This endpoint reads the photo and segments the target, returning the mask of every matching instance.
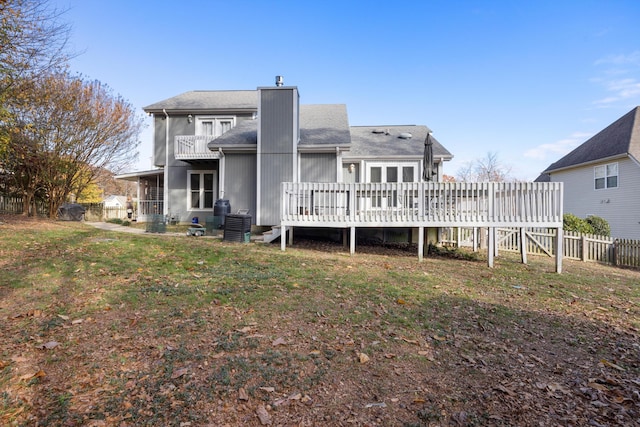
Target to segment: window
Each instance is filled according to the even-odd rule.
[[[188,183],[189,187],[188,196],[188,210],[213,209],[215,195],[217,191],[216,186],[216,175],[215,171],[189,171]]]
[[[383,164],[379,163],[369,163],[367,166],[368,175],[365,179],[365,182],[377,183],[392,182],[418,182],[416,172],[419,168],[417,162],[402,162],[398,163]]]
[[[365,178],[365,182],[376,183],[396,183],[401,182],[405,183],[412,182],[418,182],[416,172],[419,168],[417,162],[379,163],[368,163],[366,169],[368,174]],[[402,204],[407,204],[409,201],[398,199],[398,192],[395,190],[384,190],[369,196],[371,207],[376,208],[397,207]]]
[[[618,163],[612,163],[610,164],[602,165],[594,167],[595,189],[599,189],[614,188],[618,187]]]
[[[196,135],[210,136],[216,138],[223,134],[235,126],[235,117],[229,117],[203,116],[198,116],[196,122]]]

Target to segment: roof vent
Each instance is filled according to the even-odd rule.
[[[373,130],[372,133],[377,134],[381,134],[385,133],[385,130],[383,129],[377,128]]]
[[[275,83],[277,87],[279,87],[283,86],[283,76],[276,76],[275,79]]]
[[[408,132],[402,132],[404,133],[400,133],[398,137],[402,139],[410,139],[412,138],[412,134]]]

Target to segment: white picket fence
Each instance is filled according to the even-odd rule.
[[[587,234],[568,231],[563,232],[563,257],[569,259],[610,264],[619,266],[640,267],[640,240],[614,239],[610,237]],[[486,236],[487,228],[480,228],[449,227],[440,229],[440,242],[445,246],[484,248],[488,240]],[[556,236],[556,230],[547,228],[525,228],[527,254],[535,254],[553,256]],[[496,251],[520,252],[521,236],[519,228],[497,228],[496,245]]]

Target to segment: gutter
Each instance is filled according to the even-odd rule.
[[[165,125],[165,161],[163,179],[163,214],[166,218],[169,214],[169,148],[169,115],[163,107],[162,111],[165,117],[166,124]]]

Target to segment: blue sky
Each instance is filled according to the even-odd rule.
[[[445,173],[454,176],[463,164],[495,152],[516,179],[532,180],[549,165],[640,103],[640,2],[636,0],[466,1],[427,0],[378,2],[341,0],[243,1],[50,0],[53,6],[68,10],[62,17],[72,25],[71,49],[82,53],[71,61],[71,70],[106,84],[138,109],[190,90],[252,89],[273,85],[276,74],[284,76],[285,85],[298,86],[303,104],[346,104],[351,125],[423,124],[432,129],[435,137],[456,156],[445,167]],[[142,135],[137,171],[151,168],[152,133],[149,127]]]

